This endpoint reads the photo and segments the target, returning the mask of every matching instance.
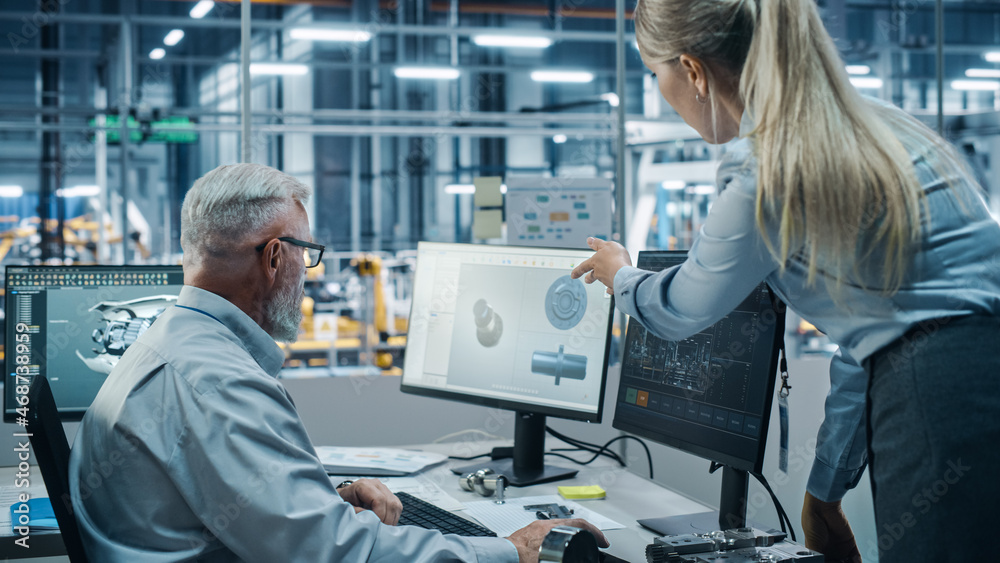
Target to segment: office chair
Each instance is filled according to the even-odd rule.
[[[70,502],[69,479],[68,480],[70,449],[47,378],[35,375],[31,383],[29,391],[29,412],[27,430],[38,465],[71,563],[88,563],[77,523],[74,516]]]

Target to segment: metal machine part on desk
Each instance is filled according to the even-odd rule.
[[[752,528],[739,528],[705,534],[689,534],[659,537],[646,547],[647,563],[710,563],[714,562],[735,563],[824,563],[823,555],[785,539],[786,533],[775,530],[765,532]]]

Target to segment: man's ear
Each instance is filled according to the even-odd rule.
[[[269,288],[274,286],[276,282],[278,269],[282,266],[281,261],[283,258],[281,254],[281,242],[277,239],[272,239],[266,245],[260,253],[259,263],[263,277]]]
[[[708,82],[705,64],[697,57],[683,53],[679,58],[679,63],[683,71],[683,75],[692,87],[694,87],[702,98],[707,98],[708,94]]]

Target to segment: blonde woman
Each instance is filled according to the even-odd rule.
[[[973,180],[950,145],[898,109],[860,96],[848,81],[843,65],[812,0],[640,0],[635,11],[636,34],[643,61],[655,73],[662,96],[710,144],[741,138],[727,152],[718,172],[719,195],[684,265],[655,274],[635,269],[621,245],[596,239],[587,240],[596,253],[572,272],[613,288],[619,308],[662,337],[675,340],[690,336],[727,314],[763,279],[794,310],[841,345],[830,367],[831,387],[803,511],[807,544],[836,560],[860,560],[859,551],[838,503],[869,463],[874,494],[879,558],[884,563],[942,560],[971,560],[975,542],[946,541],[945,534],[961,531],[964,538],[986,537],[998,522],[1000,447],[1000,360],[994,350],[1000,339],[1000,226],[991,218]]]

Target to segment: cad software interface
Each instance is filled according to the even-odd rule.
[[[403,379],[403,385],[595,414],[599,409],[608,325],[612,301],[601,284],[588,285],[568,277],[572,268],[593,253],[589,251],[429,243],[420,243]]]
[[[48,378],[60,412],[82,415],[121,356],[164,310],[175,302],[183,284],[183,274],[180,266],[73,267],[39,266],[8,266],[6,270],[6,302],[5,347],[6,352],[5,417],[9,420],[17,416],[18,396],[25,395],[31,378],[39,374]]]
[[[633,319],[629,321],[615,419],[615,428],[623,423],[660,441],[687,443],[753,461],[758,456],[764,418],[770,413],[770,391],[774,377],[772,358],[777,315],[772,308],[766,287],[762,283],[730,314],[701,332],[681,341],[667,341],[654,336]],[[659,271],[684,263],[684,253],[652,253],[640,253],[638,264],[641,269]]]

